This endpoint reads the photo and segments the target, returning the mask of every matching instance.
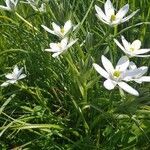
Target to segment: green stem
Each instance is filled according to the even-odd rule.
[[[16,12],[15,13],[17,16],[18,17],[29,26],[36,31],[38,31],[38,32],[40,31],[29,22],[26,20]]]
[[[113,63],[114,59],[114,55],[115,56],[117,56],[116,49],[116,45],[114,41],[113,43],[113,47],[111,53],[111,58]],[[111,38],[113,38],[112,40],[113,42],[114,37],[117,35],[118,29],[117,27],[119,26],[115,26],[114,27],[113,37]],[[117,57],[115,57],[115,58],[116,58]]]
[[[114,38],[117,34],[118,30],[118,26],[114,26],[114,32],[113,36]]]
[[[72,72],[73,72],[77,75],[79,75],[79,73],[76,67],[73,62],[72,58],[69,52],[68,52],[66,56],[66,59],[72,70]]]

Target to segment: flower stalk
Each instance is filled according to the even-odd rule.
[[[19,14],[16,12],[15,13],[17,17],[18,17],[30,27],[36,31],[38,31],[38,32],[40,31],[29,22],[25,19]]]

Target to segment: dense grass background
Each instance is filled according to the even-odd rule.
[[[105,1],[99,0],[49,0],[47,3],[47,13],[42,13],[36,12],[28,5],[21,3],[20,2],[15,12],[0,11],[0,83],[5,81],[4,74],[10,72],[16,63],[19,67],[23,67],[27,77],[16,84],[0,89],[0,149],[4,149],[25,150],[29,149],[46,150],[85,150],[141,150],[150,150],[150,84],[144,84],[138,85],[132,82],[132,86],[137,88],[140,93],[140,97],[136,97],[126,94],[124,98],[121,97],[117,88],[111,91],[107,91],[103,86],[103,80],[92,67],[92,62],[100,63],[100,58],[103,53],[107,57],[115,64],[123,54],[121,50],[113,43],[113,37],[120,39],[120,35],[124,35],[130,42],[139,38],[142,42],[142,47],[146,48],[150,47],[150,0],[113,0],[114,7],[118,9],[127,3],[130,3],[130,13],[135,10],[141,9],[131,20],[120,25],[115,29],[105,25],[96,18],[94,6],[96,4],[102,7]],[[79,24],[79,27],[72,34],[72,36],[79,39],[77,43],[58,59],[52,58],[50,53],[42,51],[48,47],[50,42],[58,41],[58,38],[44,31],[41,24],[51,27],[51,22],[55,22],[62,25],[70,18],[74,24]],[[131,58],[140,66],[144,65],[149,66],[149,58]],[[31,28],[25,21],[32,24]],[[21,16],[25,19],[24,21],[19,17]],[[34,25],[38,30],[33,29]]]

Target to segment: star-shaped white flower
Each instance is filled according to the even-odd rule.
[[[148,71],[148,67],[147,66],[143,66],[138,68],[135,64],[134,62],[130,62],[129,67],[128,73],[132,72],[132,76],[126,78],[125,80],[128,81],[134,81],[141,84],[143,82],[150,82],[150,76],[144,76],[144,74]],[[134,75],[133,73],[134,71]]]
[[[117,13],[115,13],[115,9],[114,9],[113,5],[110,0],[107,0],[105,4],[104,5],[104,9],[105,13],[103,12],[101,8],[96,5],[95,4],[96,15],[98,18],[99,19],[103,22],[111,26],[114,26],[127,21],[135,15],[138,11],[138,10],[135,11],[128,16],[126,18],[125,16],[127,13],[129,9],[129,5],[127,4],[120,9]]]
[[[20,71],[17,65],[15,65],[15,66],[12,73],[9,73],[4,76],[8,79],[8,80],[2,84],[1,83],[1,87],[4,87],[10,85],[8,84],[13,84],[17,82],[17,81],[26,77],[26,75],[24,74],[22,74],[23,68],[20,69]]]
[[[62,39],[60,43],[50,43],[50,49],[45,49],[45,51],[51,52],[55,52],[54,53],[52,56],[52,57],[56,57],[65,52],[66,52],[66,50],[74,44],[77,40],[78,39],[72,40],[69,41],[67,37],[63,39]]]
[[[46,12],[46,4],[44,3],[41,4],[39,8],[39,0],[27,0],[28,4],[30,4],[31,7],[36,11],[42,12]]]
[[[7,0],[5,1],[6,5],[7,6],[0,5],[0,9],[9,11],[14,10],[17,5],[18,1],[19,0]]]
[[[103,66],[105,69],[105,70],[97,64],[94,63],[93,66],[98,73],[105,78],[106,78],[106,79],[103,84],[106,89],[111,90],[115,88],[116,85],[117,87],[117,84],[120,88],[129,93],[136,96],[139,96],[139,93],[133,88],[125,82],[124,83],[124,78],[125,78],[129,75],[126,72],[127,69],[129,65],[129,60],[127,56],[124,56],[120,58],[115,68],[114,68],[112,64],[106,57],[102,55],[101,59],[102,61]],[[131,73],[130,74],[131,76]]]
[[[120,44],[118,40],[114,39],[115,42],[120,48],[124,53],[130,57],[149,57],[150,55],[140,55],[142,54],[150,52],[150,49],[143,49],[139,48],[141,47],[141,42],[140,40],[136,40],[131,43],[127,41],[124,37],[125,36],[121,36],[122,43],[123,45]]]
[[[53,22],[52,24],[53,30],[50,29],[44,25],[41,25],[46,31],[57,36],[61,38],[64,38],[69,32],[72,28],[73,26],[71,20],[68,20],[64,25],[62,28],[55,23]]]

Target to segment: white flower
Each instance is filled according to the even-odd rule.
[[[54,53],[52,56],[52,57],[56,57],[60,55],[62,53],[63,53],[77,41],[77,39],[69,41],[67,37],[63,39],[62,39],[60,43],[50,43],[50,49],[45,49],[45,51],[51,52],[55,52]]]
[[[30,4],[31,7],[36,11],[42,12],[46,12],[46,4],[44,3],[41,4],[39,8],[39,0],[27,0],[28,4]]]
[[[7,10],[7,11],[11,11],[11,10],[15,9],[16,5],[17,7],[18,0],[7,0],[5,1],[6,5],[7,6],[0,5],[0,9]]]
[[[126,71],[129,65],[129,60],[127,56],[124,56],[120,58],[115,68],[114,68],[112,64],[106,57],[102,55],[101,59],[102,61],[103,66],[105,69],[105,70],[97,64],[94,63],[93,66],[98,73],[105,78],[106,78],[106,79],[103,84],[106,89],[110,90],[114,89],[114,87],[118,85],[120,88],[129,93],[133,95],[138,96],[139,94],[138,92],[126,83],[124,82],[124,78],[128,77],[128,73],[127,75]]]
[[[21,74],[23,70],[23,68],[22,68],[19,70],[17,65],[15,65],[15,66],[12,73],[9,73],[4,76],[8,79],[8,80],[2,84],[1,85],[2,87],[7,86],[10,84],[14,84],[15,83],[19,80],[24,78],[27,76],[25,74]]]
[[[147,66],[143,66],[138,68],[137,67],[134,62],[130,62],[129,67],[128,74],[132,72],[132,76],[125,78],[126,81],[134,81],[138,83],[146,82],[150,82],[150,76],[144,76],[144,74],[148,71],[148,67]]]
[[[149,57],[150,55],[140,55],[148,52],[150,52],[150,49],[140,49],[141,45],[141,41],[140,40],[136,40],[131,43],[127,41],[124,37],[125,36],[121,36],[122,42],[123,45],[121,45],[115,38],[114,40],[115,42],[120,48],[124,53],[131,57]]]
[[[138,11],[138,10],[135,11],[128,16],[126,18],[125,16],[127,13],[129,9],[129,5],[127,4],[124,6],[115,14],[115,10],[110,0],[107,0],[105,4],[104,3],[104,7],[105,13],[103,12],[101,8],[96,5],[95,4],[96,15],[98,18],[99,19],[103,22],[111,26],[117,25],[124,22],[128,20],[135,15]]]
[[[53,30],[52,30],[47,27],[43,25],[41,25],[46,31],[52,34],[56,35],[61,38],[63,38],[68,34],[66,33],[70,33],[69,32],[72,28],[73,26],[71,22],[71,20],[68,20],[64,25],[62,28],[53,22],[52,25],[53,26]]]

